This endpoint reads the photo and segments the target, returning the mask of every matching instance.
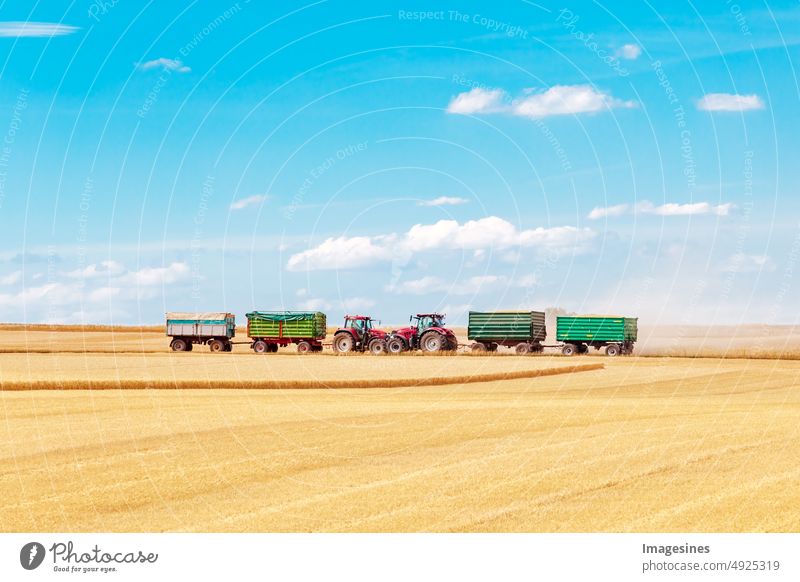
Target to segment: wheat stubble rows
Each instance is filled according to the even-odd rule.
[[[796,531],[800,525],[799,361],[628,358],[605,362],[605,369],[564,375],[468,384],[398,388],[321,390],[48,390],[0,392],[0,514],[3,531]],[[237,367],[271,366],[271,371],[360,380],[375,372],[419,374],[426,367],[441,375],[566,365],[562,358],[384,358],[277,358],[273,360],[242,355]],[[190,354],[195,370],[216,370],[229,364],[205,355]],[[115,355],[120,369],[146,373],[120,358],[141,356]],[[153,365],[183,370],[187,361],[168,360]],[[7,378],[12,367],[5,359],[0,368]]]

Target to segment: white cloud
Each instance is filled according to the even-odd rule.
[[[550,116],[597,112],[619,107],[628,108],[635,107],[635,102],[616,99],[609,94],[595,89],[588,85],[581,85],[565,86],[557,85],[543,92],[534,93],[514,101],[511,109],[515,115],[533,118],[542,118]]]
[[[707,202],[689,203],[684,204],[672,203],[668,203],[658,206],[654,206],[648,202],[644,202],[637,205],[637,211],[643,213],[648,213],[663,216],[681,216],[710,214],[720,216],[727,216],[734,207],[733,203],[727,203],[715,206]]]
[[[77,269],[66,273],[67,277],[74,278],[89,279],[93,278],[114,276],[122,273],[125,269],[121,263],[111,260],[106,260],[99,263],[88,265],[81,269]]]
[[[189,266],[183,262],[174,262],[165,267],[146,267],[139,270],[130,272],[119,278],[119,281],[138,286],[154,286],[174,283],[186,279],[190,272]]]
[[[728,216],[735,205],[731,203],[727,203],[716,205],[707,202],[687,203],[683,204],[675,203],[667,203],[657,206],[646,200],[638,203],[632,207],[626,203],[607,207],[595,207],[588,215],[588,219],[595,220],[608,217],[618,217],[629,213],[644,214],[651,214],[661,216],[676,216],[705,215]]]
[[[191,71],[190,67],[184,65],[180,60],[165,58],[160,58],[144,62],[137,65],[140,70],[149,70],[159,68],[167,71],[171,71],[181,73],[187,73]]]
[[[764,108],[764,103],[758,95],[744,95],[720,93],[714,93],[703,96],[697,103],[697,109],[705,111],[731,111],[735,112],[762,109]]]
[[[626,213],[629,209],[629,204],[620,204],[607,207],[595,207],[588,215],[588,219],[595,220],[608,217],[617,217]]]
[[[518,116],[536,119],[552,116],[599,112],[615,108],[631,108],[636,106],[635,101],[625,101],[612,97],[609,93],[595,89],[589,85],[557,85],[543,91],[526,90],[524,96],[516,99],[509,105],[503,103],[504,91],[476,88],[461,94],[452,99],[446,110],[451,113],[463,114],[486,113],[507,113]]]
[[[467,92],[462,93],[453,98],[448,105],[447,110],[449,113],[466,115],[478,113],[489,113],[498,111],[503,109],[503,99],[506,93],[499,89],[491,89],[475,88]]]
[[[351,315],[374,307],[375,301],[371,299],[362,297],[351,297],[343,300],[333,301],[322,298],[315,298],[302,301],[299,305],[300,309],[311,311],[325,311],[335,309],[343,310]]]
[[[468,203],[470,201],[464,198],[456,197],[442,196],[431,200],[423,201],[418,202],[418,206],[433,207],[448,205],[459,205]]]
[[[771,272],[775,270],[775,263],[768,255],[757,255],[751,254],[737,253],[728,257],[721,269],[725,272],[743,273],[762,272]]]
[[[339,237],[335,238],[329,238],[316,247],[293,255],[288,259],[287,268],[291,271],[305,271],[335,269],[346,269],[359,267],[383,260],[390,260],[392,256],[391,250],[380,237]]]
[[[257,205],[265,201],[268,197],[265,195],[258,194],[243,198],[235,201],[230,205],[230,209],[234,210],[238,210],[243,209],[249,206]]]
[[[119,295],[122,288],[116,287],[104,286],[106,287],[101,287],[90,292],[88,296],[89,301],[94,302],[106,301],[110,299]]]
[[[629,60],[635,60],[641,55],[642,51],[641,47],[635,44],[624,44],[617,52],[617,56]]]
[[[18,38],[27,37],[49,37],[69,35],[79,30],[79,27],[54,23],[28,22],[0,22],[0,37],[14,37]]]
[[[590,249],[588,243],[596,236],[596,232],[588,228],[579,228],[568,226],[519,230],[511,223],[494,215],[483,219],[468,221],[462,224],[454,220],[441,220],[432,224],[417,224],[401,235],[393,234],[370,237],[365,236],[329,238],[319,245],[291,256],[287,264],[289,271],[301,271],[356,268],[384,261],[397,260],[405,263],[415,253],[438,250],[463,250],[508,249],[514,247],[525,247],[552,253],[584,252]]]
[[[522,286],[519,281],[511,285],[507,276],[500,275],[480,275],[466,278],[462,281],[447,281],[439,277],[431,276],[426,276],[419,279],[402,282],[386,286],[385,290],[396,294],[411,295],[423,295],[431,293],[446,293],[450,295],[474,295],[490,291],[502,286]]]
[[[22,276],[22,271],[16,271],[7,275],[0,277],[0,285],[5,286],[12,285],[20,281]]]

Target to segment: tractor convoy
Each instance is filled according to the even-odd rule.
[[[379,329],[380,322],[368,316],[346,315],[342,326],[335,330],[331,344],[323,343],[327,336],[327,318],[324,313],[313,311],[254,311],[247,314],[247,341],[235,342],[235,315],[225,312],[171,312],[166,314],[166,335],[172,338],[169,346],[175,352],[191,351],[194,344],[207,345],[211,352],[231,352],[235,343],[248,344],[255,353],[264,354],[277,352],[279,348],[295,344],[298,353],[321,352],[327,344],[337,353],[368,352],[374,355],[395,354],[416,350],[431,353],[456,351],[460,346],[454,331],[445,326],[443,313],[420,313],[410,317],[408,326],[388,331]],[[499,311],[487,312],[469,311],[467,338],[474,342],[468,346],[473,352],[494,352],[501,346],[512,348],[517,355],[542,353],[545,348],[558,348],[564,356],[587,353],[589,349],[604,350],[607,356],[631,355],[638,333],[637,318],[614,316],[557,316],[556,321],[556,345],[546,345],[545,313],[540,311]]]

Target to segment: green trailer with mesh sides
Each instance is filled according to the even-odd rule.
[[[517,354],[540,353],[543,349],[542,343],[546,338],[545,312],[536,311],[470,311],[468,318],[468,327],[467,331],[468,339],[474,341],[470,348],[475,352],[497,351],[498,346],[512,347]]]
[[[556,340],[563,342],[562,353],[568,356],[587,353],[590,347],[597,350],[604,349],[607,356],[628,355],[632,354],[638,334],[638,318],[634,318],[619,316],[603,316],[588,315],[584,316],[557,316]]]
[[[278,348],[296,344],[298,353],[318,352],[323,350],[322,341],[326,336],[327,330],[327,319],[325,313],[313,311],[256,311],[246,314],[248,322],[247,327],[247,335],[252,340],[251,347],[256,353],[266,353],[277,352]]]

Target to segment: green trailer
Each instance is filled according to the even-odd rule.
[[[318,352],[322,350],[322,341],[326,336],[327,330],[326,315],[320,312],[304,311],[256,311],[245,314],[248,321],[247,328],[247,335],[252,341],[251,347],[257,353],[264,353],[277,352],[278,348],[296,344],[298,353]]]
[[[536,311],[498,311],[488,312],[470,311],[468,319],[468,340],[474,340],[472,350],[476,352],[495,351],[500,345],[514,348],[517,354],[524,354],[543,351],[542,343],[546,338],[545,312]]]
[[[562,347],[562,353],[569,356],[588,352],[589,346],[599,350],[604,347],[607,356],[628,355],[632,353],[638,332],[638,319],[620,316],[588,316],[557,316],[557,322],[556,339],[564,343]]]

